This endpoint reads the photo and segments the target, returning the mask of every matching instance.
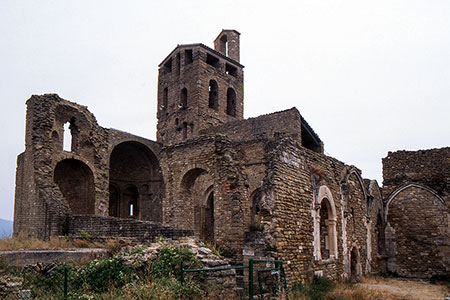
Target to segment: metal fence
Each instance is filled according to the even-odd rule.
[[[276,260],[254,259],[249,259],[248,266],[237,266],[213,268],[193,269],[184,269],[181,266],[180,281],[184,283],[184,273],[201,273],[214,272],[228,270],[248,270],[248,294],[249,300],[254,300],[256,295],[257,299],[264,300],[266,296],[275,297],[280,293],[286,290],[286,279],[282,260]],[[263,263],[264,267],[257,267]],[[256,273],[257,282],[255,282],[255,275]],[[257,288],[255,294],[255,284]]]

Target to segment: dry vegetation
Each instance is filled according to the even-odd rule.
[[[362,288],[371,293],[379,293],[390,296],[390,297],[379,299],[391,299],[395,300],[400,299],[416,300],[445,299],[450,293],[450,283],[432,284],[428,282],[411,280],[404,280],[392,278],[374,277],[365,277],[363,283],[358,286],[358,288]]]
[[[428,282],[378,277],[366,277],[361,284],[340,283],[329,285],[326,280],[319,280],[296,289],[294,288],[290,294],[289,299],[294,300],[443,300],[450,295],[450,285],[448,282],[439,284],[432,284]]]
[[[59,249],[82,248],[106,248],[113,251],[116,250],[118,241],[113,240],[109,240],[105,243],[101,243],[93,241],[88,237],[79,238],[63,237],[52,237],[50,240],[44,241],[36,239],[30,238],[24,235],[20,235],[10,238],[0,240],[0,251],[19,250],[55,250]]]

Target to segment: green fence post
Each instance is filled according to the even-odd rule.
[[[68,269],[66,265],[64,265],[64,299],[67,299],[68,295]]]
[[[253,274],[253,259],[249,259],[249,300],[253,300],[254,292],[254,288],[253,281],[254,281]]]
[[[180,282],[183,286],[184,282],[184,274],[183,265],[183,261],[181,261],[180,264]]]

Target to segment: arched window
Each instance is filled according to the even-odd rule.
[[[204,218],[202,234],[202,239],[206,241],[213,242],[214,240],[214,191],[212,191],[208,194],[204,211]]]
[[[231,116],[235,117],[236,115],[236,94],[233,88],[228,88],[227,93],[227,104],[226,113]]]
[[[216,81],[214,80],[210,80],[208,89],[209,93],[209,107],[212,108],[217,109],[218,107],[218,85]]]
[[[220,39],[220,49],[221,51],[224,55],[228,56],[228,46],[227,35],[223,35]]]
[[[337,248],[336,217],[336,212],[331,192],[326,186],[320,186],[319,193],[314,204],[314,216],[313,214],[314,222],[314,255],[316,260],[327,259],[334,259],[338,257]]]
[[[328,228],[329,224],[329,216],[328,212],[330,211],[330,206],[329,202],[326,198],[324,199],[323,199],[321,203],[320,214],[320,247],[321,255],[322,259],[326,259],[330,258],[330,244],[329,240],[330,236]]]
[[[188,92],[186,88],[184,88],[181,90],[180,99],[180,104],[182,108],[187,108],[188,104]]]
[[[63,129],[63,150],[66,151],[70,152],[72,151],[76,151],[77,147],[78,137],[79,130],[76,124],[76,120],[73,116],[69,121],[64,124]]]
[[[135,217],[137,218],[139,214],[138,199],[139,194],[137,188],[134,186],[130,186],[125,189],[124,194],[124,199],[126,204],[127,202],[128,210],[128,216],[131,217]]]
[[[71,151],[72,143],[72,135],[70,131],[70,122],[66,122],[64,125],[64,129],[63,144],[63,150],[66,151],[70,152]]]

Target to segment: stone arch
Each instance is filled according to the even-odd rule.
[[[124,189],[123,196],[123,200],[124,204],[126,207],[127,217],[138,218],[139,220],[139,195],[138,188],[133,184],[128,184]]]
[[[180,185],[183,190],[188,191],[190,192],[196,180],[199,176],[207,173],[206,169],[196,167],[198,168],[195,168],[188,170],[190,171],[185,172],[182,178]]]
[[[316,260],[329,259],[336,259],[338,256],[336,223],[337,218],[335,204],[331,192],[327,186],[320,186],[317,197],[314,201],[313,205],[314,235],[314,255]]]
[[[262,194],[261,188],[256,188],[250,195],[250,222],[249,227],[250,231],[257,231],[261,229],[261,222],[260,207],[259,203],[261,198],[261,194]]]
[[[397,273],[402,276],[409,276],[427,278],[437,275],[449,274],[450,268],[450,243],[447,238],[450,231],[450,216],[448,208],[443,200],[434,190],[421,184],[409,183],[395,190],[389,197],[386,206],[385,216],[386,226],[385,234],[386,238],[386,250],[388,271]]]
[[[69,105],[62,104],[57,106],[54,109],[56,130],[59,136],[57,143],[54,145],[61,151],[64,149],[69,152],[82,153],[84,145],[89,138],[89,133],[93,125],[97,125],[91,114],[85,109],[80,110]]]
[[[350,176],[354,175],[356,178],[362,191],[363,197],[365,201],[366,207],[367,210],[368,206],[368,197],[363,178],[361,177],[360,172],[353,166],[346,169],[344,177],[342,181],[344,188],[344,195],[345,193],[345,186],[349,184],[349,180]]]
[[[218,109],[218,101],[219,97],[218,92],[218,85],[216,81],[212,79],[209,82],[208,92],[209,94],[209,108]]]
[[[212,242],[214,241],[215,221],[215,213],[214,206],[215,202],[214,191],[214,186],[211,186],[206,190],[203,201],[204,203],[202,211],[203,211],[202,216],[202,224],[200,232],[200,238],[205,241]]]
[[[187,88],[182,88],[180,92],[180,104],[181,108],[187,108],[188,106],[188,92]]]
[[[230,87],[227,91],[227,104],[226,111],[227,115],[235,117],[236,115],[236,93],[234,89]]]
[[[116,217],[130,217],[130,209],[132,204],[133,210],[133,217],[138,219],[158,222],[162,222],[162,198],[164,194],[164,184],[158,159],[152,150],[144,144],[134,141],[125,141],[116,145],[110,153],[109,168],[110,204],[113,200],[112,197],[116,196],[119,207]],[[117,189],[119,192],[118,197],[114,193]],[[115,186],[115,190],[110,189]]]
[[[213,232],[211,235],[211,229],[205,229],[205,222],[208,220],[210,226],[214,221],[207,218],[206,214],[210,214],[209,217],[214,217],[214,207],[208,207],[208,202],[210,194],[214,191],[212,178],[205,168],[196,166],[192,166],[193,168],[184,172],[180,182],[180,186],[177,198],[180,199],[184,209],[180,211],[180,215],[177,219],[182,222],[191,229],[195,230],[201,238],[209,237],[213,236]],[[212,195],[213,204],[214,206],[214,193]]]
[[[390,194],[386,201],[386,205],[384,217],[385,217],[385,221],[387,221],[387,217],[390,204],[396,196],[405,190],[409,188],[414,187],[428,191],[430,193],[438,199],[444,206],[444,207],[448,207],[447,206],[443,198],[439,196],[439,195],[436,191],[432,189],[427,186],[417,183],[407,183],[400,187]]]
[[[54,171],[54,181],[58,186],[69,206],[73,214],[95,214],[95,195],[94,178],[93,173],[87,165],[81,161],[74,159],[65,159],[56,164]]]

